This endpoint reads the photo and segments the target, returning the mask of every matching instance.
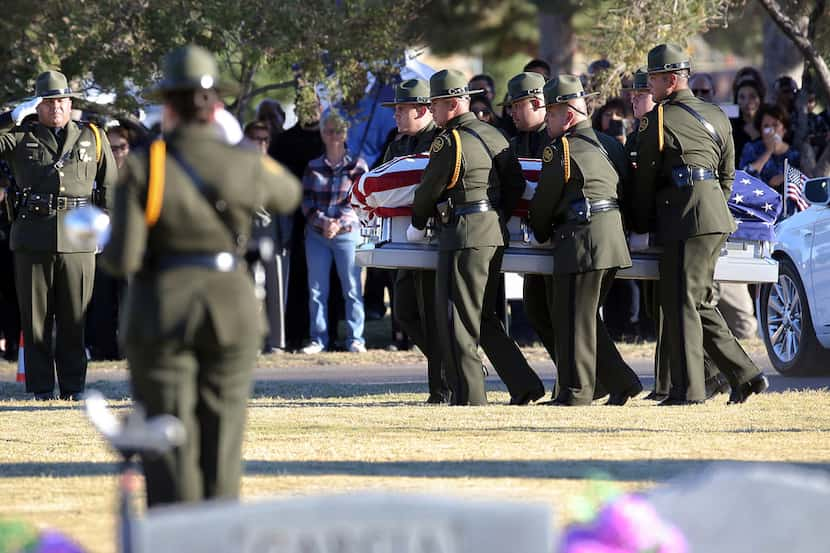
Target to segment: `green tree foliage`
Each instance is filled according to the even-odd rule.
[[[685,46],[689,38],[702,33],[715,26],[722,26],[726,24],[729,7],[735,2],[730,0],[674,0],[670,3],[663,0],[632,0],[625,2],[617,2],[594,19],[598,23],[583,44],[591,51],[608,59],[612,67],[601,75],[594,84],[604,97],[617,94],[620,88],[620,75],[630,75],[639,67],[645,64],[648,51],[655,45],[665,42],[674,42]]]
[[[0,46],[0,69],[5,76],[0,85],[0,101],[11,101],[30,94],[35,75],[46,68],[59,68],[84,88],[117,93],[120,106],[133,107],[137,101],[133,94],[153,83],[159,76],[161,58],[170,49],[188,43],[201,44],[217,54],[222,72],[242,85],[240,96],[232,100],[239,111],[258,92],[275,84],[266,80],[273,78],[293,80],[292,64],[299,64],[305,82],[333,84],[346,99],[354,99],[362,93],[367,69],[383,75],[395,70],[394,61],[401,57],[410,36],[406,31],[425,0],[398,0],[393,4],[379,0],[130,0],[76,0],[70,3],[63,0],[6,0],[0,31],[6,39]]]

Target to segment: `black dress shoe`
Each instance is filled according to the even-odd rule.
[[[59,396],[60,399],[66,401],[82,401],[84,396],[82,392],[71,392],[67,393],[61,393]]]
[[[52,392],[44,392],[42,393],[35,393],[34,396],[34,400],[37,401],[51,401],[55,399],[55,394]]]
[[[769,380],[763,374],[759,374],[754,377],[745,383],[740,385],[732,390],[727,404],[734,404],[743,403],[753,394],[760,394],[769,388]]]
[[[722,374],[718,374],[705,382],[705,392],[707,400],[712,398],[716,395],[729,392],[731,387],[726,378]]]
[[[643,388],[639,381],[635,385],[621,392],[614,392],[610,393],[609,398],[605,405],[618,406],[624,406],[630,398],[634,398],[642,392]]]
[[[520,396],[516,397],[511,397],[510,405],[526,405],[531,402],[535,402],[541,398],[545,395],[545,391],[544,387],[541,387],[528,392]]]
[[[449,403],[449,397],[439,394],[431,393],[425,403],[428,404],[445,404]]]
[[[696,405],[700,405],[705,402],[702,400],[688,400],[680,398],[675,398],[669,397],[658,404],[660,406],[677,406]]]
[[[668,394],[663,394],[655,392],[657,391],[652,391],[643,399],[647,400],[661,402],[669,398]]]
[[[548,401],[540,402],[539,401],[538,405],[553,406],[570,406],[570,404],[565,401],[561,399],[557,398],[558,399],[553,399]]]

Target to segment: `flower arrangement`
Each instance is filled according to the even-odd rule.
[[[682,533],[675,527],[662,519],[651,504],[642,496],[635,494],[617,494],[609,485],[599,486],[592,498],[580,498],[573,508],[578,521],[566,528],[559,549],[560,553],[687,553],[688,545]]]
[[[83,549],[75,543],[60,533],[53,530],[39,530],[28,524],[17,521],[0,520],[0,553],[84,553]]]

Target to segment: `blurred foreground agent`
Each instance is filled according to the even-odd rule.
[[[540,181],[530,205],[530,223],[537,240],[544,241],[550,238],[553,244],[553,307],[555,311],[556,363],[558,371],[556,405],[589,405],[593,399],[597,380],[601,381],[611,394],[607,404],[622,405],[642,390],[639,379],[621,357],[598,313],[619,268],[629,267],[631,262],[624,236],[617,192],[628,171],[622,145],[613,138],[593,130],[587,114],[586,94],[578,77],[560,74],[543,87],[547,109],[547,125],[555,139],[543,152]]]
[[[111,240],[101,256],[105,266],[116,274],[133,274],[126,302],[123,333],[134,397],[145,406],[148,415],[171,414],[181,418],[188,436],[183,445],[164,456],[144,459],[148,505],[220,497],[238,497],[241,472],[241,447],[252,372],[264,331],[253,286],[244,262],[253,216],[258,207],[280,213],[290,213],[300,202],[300,183],[277,163],[255,151],[225,145],[213,124],[215,112],[221,107],[217,65],[210,52],[189,45],[170,52],[163,62],[163,79],[153,92],[164,102],[163,138],[152,143],[149,150],[130,157],[113,196]]]
[[[393,312],[399,324],[427,358],[429,396],[426,402],[432,404],[449,402],[449,391],[443,373],[440,347],[437,332],[435,306],[435,287],[436,273],[432,270],[417,270],[397,269],[393,296],[394,306]],[[395,110],[394,116],[400,137],[392,142],[385,153],[383,162],[405,155],[427,152],[439,131],[429,109],[429,83],[420,79],[409,79],[396,86],[394,101],[382,104]]]
[[[657,107],[640,119],[639,127],[636,184],[632,188],[631,214],[633,231],[644,233],[656,229],[664,248],[660,261],[660,302],[666,323],[662,337],[669,340],[671,383],[669,397],[660,405],[681,405],[703,402],[706,398],[704,367],[704,351],[714,360],[731,385],[730,403],[742,403],[749,395],[766,390],[768,382],[731,333],[713,302],[713,280],[715,265],[724,242],[736,226],[726,204],[734,178],[734,153],[730,122],[718,107],[694,97],[688,86],[690,59],[680,46],[663,43],[648,53],[648,82]]]
[[[16,181],[16,218],[12,226],[10,243],[15,255],[15,274],[25,348],[26,388],[38,400],[54,399],[55,370],[61,399],[78,400],[84,390],[87,361],[84,336],[85,314],[91,297],[95,263],[94,250],[71,243],[64,228],[64,219],[68,210],[94,203],[104,206],[106,188],[115,182],[117,169],[106,134],[93,125],[71,121],[72,99],[80,95],[71,91],[63,73],[49,71],[37,76],[35,98],[0,116],[0,155],[11,165]],[[37,122],[22,123],[25,116],[37,113]],[[53,355],[53,324],[56,332]]]
[[[483,368],[477,350],[479,341],[511,394],[511,404],[525,404],[544,395],[542,382],[529,366],[514,341],[509,338],[496,314],[495,303],[506,241],[504,223],[520,199],[525,186],[521,168],[510,153],[507,141],[497,129],[480,121],[469,110],[470,96],[483,91],[469,89],[463,74],[453,69],[436,72],[430,79],[430,99],[435,123],[445,129],[432,144],[429,162],[415,194],[412,223],[406,234],[411,237],[422,235],[428,219],[434,215],[440,234],[436,289],[436,310],[447,381],[452,394],[451,402],[456,405],[481,405],[487,403]]]

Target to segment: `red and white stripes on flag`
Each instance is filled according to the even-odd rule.
[[[797,211],[803,211],[809,207],[809,203],[804,194],[804,185],[809,178],[796,168],[791,166],[785,158],[784,162],[785,190],[785,195],[787,199],[792,200],[796,207]]]
[[[414,201],[414,194],[429,160],[429,155],[425,153],[399,157],[389,161],[364,174],[352,191],[351,204],[363,220],[377,217],[411,216],[411,206]],[[520,203],[514,215],[526,216],[529,202],[535,192],[541,170],[541,159],[520,158],[520,162],[526,181],[526,186]]]

